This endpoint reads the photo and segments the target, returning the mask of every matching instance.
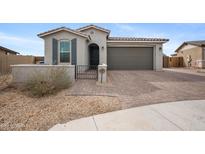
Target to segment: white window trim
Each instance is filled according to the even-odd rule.
[[[58,60],[59,64],[64,65],[69,65],[67,64],[71,65],[72,55],[72,47],[71,40],[67,39],[61,39],[60,41],[59,39],[58,46]],[[61,41],[65,41],[70,42],[70,62],[61,62],[60,59],[60,45]]]

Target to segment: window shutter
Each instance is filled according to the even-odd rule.
[[[77,63],[77,39],[73,39],[72,41],[71,39],[71,53],[72,51],[71,56],[72,54],[71,63],[72,65],[76,65]]]
[[[58,63],[58,40],[54,39],[52,41],[52,63],[53,65],[57,65]]]

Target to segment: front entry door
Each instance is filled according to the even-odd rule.
[[[97,45],[93,44],[92,43],[89,47],[90,55],[90,65],[93,66],[91,65],[95,66],[99,65],[99,47]]]

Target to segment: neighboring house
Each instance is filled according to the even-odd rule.
[[[171,57],[176,57],[177,56],[176,52],[175,54],[171,54]]]
[[[35,64],[44,64],[44,57],[42,56],[35,56],[35,60],[34,58]]]
[[[111,31],[94,25],[89,25],[75,30],[66,27],[62,27],[38,34],[40,38],[44,39],[45,55],[45,64],[56,65],[60,64],[81,65],[93,65],[106,64],[109,70],[162,70],[163,44],[168,41],[168,39],[158,38],[146,38],[124,37],[109,37],[110,32]]]
[[[204,68],[205,66],[205,40],[201,40],[203,41],[191,41],[185,42],[175,50],[176,54],[175,56],[179,57],[183,57],[184,65],[186,68],[188,65],[188,60],[191,59],[191,66],[194,67]]]
[[[6,55],[15,55],[19,54],[19,53],[10,49],[6,48],[2,46],[0,46],[0,55],[3,55],[1,54]]]

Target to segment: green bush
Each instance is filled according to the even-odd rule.
[[[65,68],[53,68],[51,69],[50,69],[46,72],[36,72],[32,74],[31,78],[27,81],[25,85],[25,89],[29,92],[34,96],[36,96],[41,97],[49,94],[53,94],[63,89],[69,88],[71,84],[70,79],[67,73]]]

